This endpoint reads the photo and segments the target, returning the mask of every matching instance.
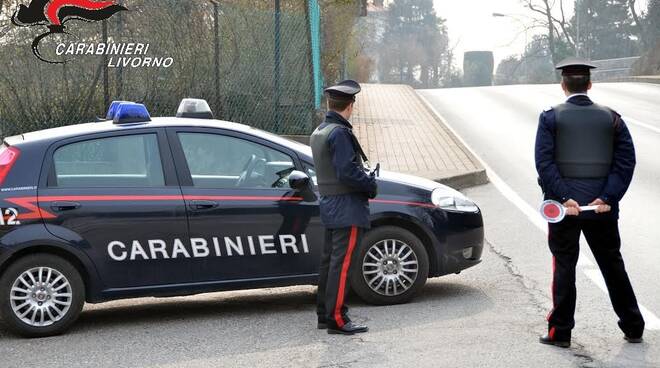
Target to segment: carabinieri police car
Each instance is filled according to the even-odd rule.
[[[63,332],[76,320],[85,302],[96,303],[122,298],[185,295],[215,291],[311,284],[316,284],[324,231],[320,218],[311,148],[307,146],[244,125],[212,119],[212,113],[204,100],[184,100],[175,118],[151,118],[143,105],[132,103],[113,103],[106,121],[56,128],[5,138],[0,152],[0,317],[11,331],[26,336],[46,336]],[[378,179],[379,195],[370,202],[372,227],[356,251],[350,282],[355,293],[369,304],[391,304],[407,302],[432,277],[458,272],[480,262],[483,244],[483,223],[479,208],[459,192],[432,181],[383,171]]]

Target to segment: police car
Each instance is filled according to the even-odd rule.
[[[122,298],[184,295],[225,290],[315,284],[325,233],[320,219],[313,161],[310,147],[244,125],[212,119],[212,113],[204,100],[183,100],[176,117],[151,119],[144,105],[124,102],[113,104],[105,121],[50,129],[5,138],[0,150],[0,275],[0,317],[8,329],[25,336],[46,336],[63,332],[76,320],[85,302],[96,303]],[[480,263],[483,244],[483,223],[479,208],[459,192],[432,181],[383,171],[378,178],[379,195],[370,202],[372,227],[357,250],[350,279],[353,292],[370,304],[391,304],[407,302],[429,278],[457,272]]]

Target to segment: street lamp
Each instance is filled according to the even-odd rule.
[[[516,21],[523,27],[525,34],[525,45],[522,53],[521,54],[522,57],[524,57],[524,50],[526,49],[528,42],[528,28],[526,24],[520,19],[517,17],[513,15],[502,13],[497,12],[493,12],[491,16],[498,18],[510,18]]]
[[[515,72],[522,64],[525,59],[525,52],[527,47],[528,41],[528,28],[526,24],[522,20],[517,17],[513,15],[506,14],[497,12],[493,12],[491,16],[498,18],[510,18],[516,21],[523,27],[525,34],[525,43],[522,52],[520,56],[520,61],[516,65],[511,76],[516,73]]]

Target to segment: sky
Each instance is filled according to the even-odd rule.
[[[533,14],[530,10],[524,7],[522,0],[434,0],[434,6],[437,14],[446,19],[450,38],[450,45],[455,47],[456,65],[462,69],[463,57],[463,52],[475,50],[489,50],[494,52],[495,66],[503,59],[511,55],[520,55],[524,50],[526,42],[525,27],[520,23],[526,23],[530,21]],[[572,17],[574,0],[564,0],[566,17]],[[539,28],[527,30],[527,38],[531,40],[534,33],[543,33],[544,29]],[[647,0],[639,0],[637,8],[646,9]],[[510,15],[512,17],[492,17],[493,12]],[[559,6],[556,6],[558,12]]]

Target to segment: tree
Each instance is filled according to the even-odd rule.
[[[561,50],[566,48],[566,44],[570,48],[575,48],[575,37],[569,30],[569,24],[566,18],[564,8],[564,0],[560,0],[557,2],[549,0],[523,0],[524,5],[539,17],[536,22],[546,29],[545,37],[549,53],[553,63],[556,64],[566,56]],[[555,16],[555,9],[558,5],[560,16],[558,17]],[[560,47],[560,42],[565,45]]]
[[[556,62],[552,59],[552,55],[550,54],[548,45],[549,39],[543,35],[535,36],[527,46],[520,66],[518,72],[522,83],[536,84],[543,83],[552,83],[556,81],[556,77],[555,68]],[[561,55],[566,54],[567,47],[565,43],[557,42],[555,46],[555,51],[557,55]]]
[[[660,40],[660,0],[650,0],[648,5],[648,9],[644,19],[644,23],[646,24],[646,42],[647,48],[654,47]]]
[[[576,8],[580,16],[580,55],[592,59],[604,59],[634,56],[639,54],[639,34],[634,24],[634,19],[630,9],[630,4],[628,0],[582,0],[576,2]],[[571,20],[571,32],[576,34],[577,26],[577,19],[575,14]]]
[[[448,47],[448,39],[445,21],[436,15],[432,0],[396,0],[389,6],[381,50],[380,76],[382,81],[404,83],[415,86],[432,87],[439,86],[441,82],[451,70],[451,53]]]
[[[536,35],[527,46],[522,58],[511,56],[505,59],[498,65],[495,83],[499,85],[506,84],[529,84],[552,83],[556,81],[556,75],[554,65],[548,44],[548,38],[544,35]],[[557,42],[555,49],[558,55],[564,55],[568,53],[569,49],[568,45],[564,42]]]
[[[505,85],[516,84],[520,83],[521,79],[518,71],[522,63],[521,59],[519,57],[512,55],[502,60],[498,66],[496,72],[494,81],[495,85]]]

